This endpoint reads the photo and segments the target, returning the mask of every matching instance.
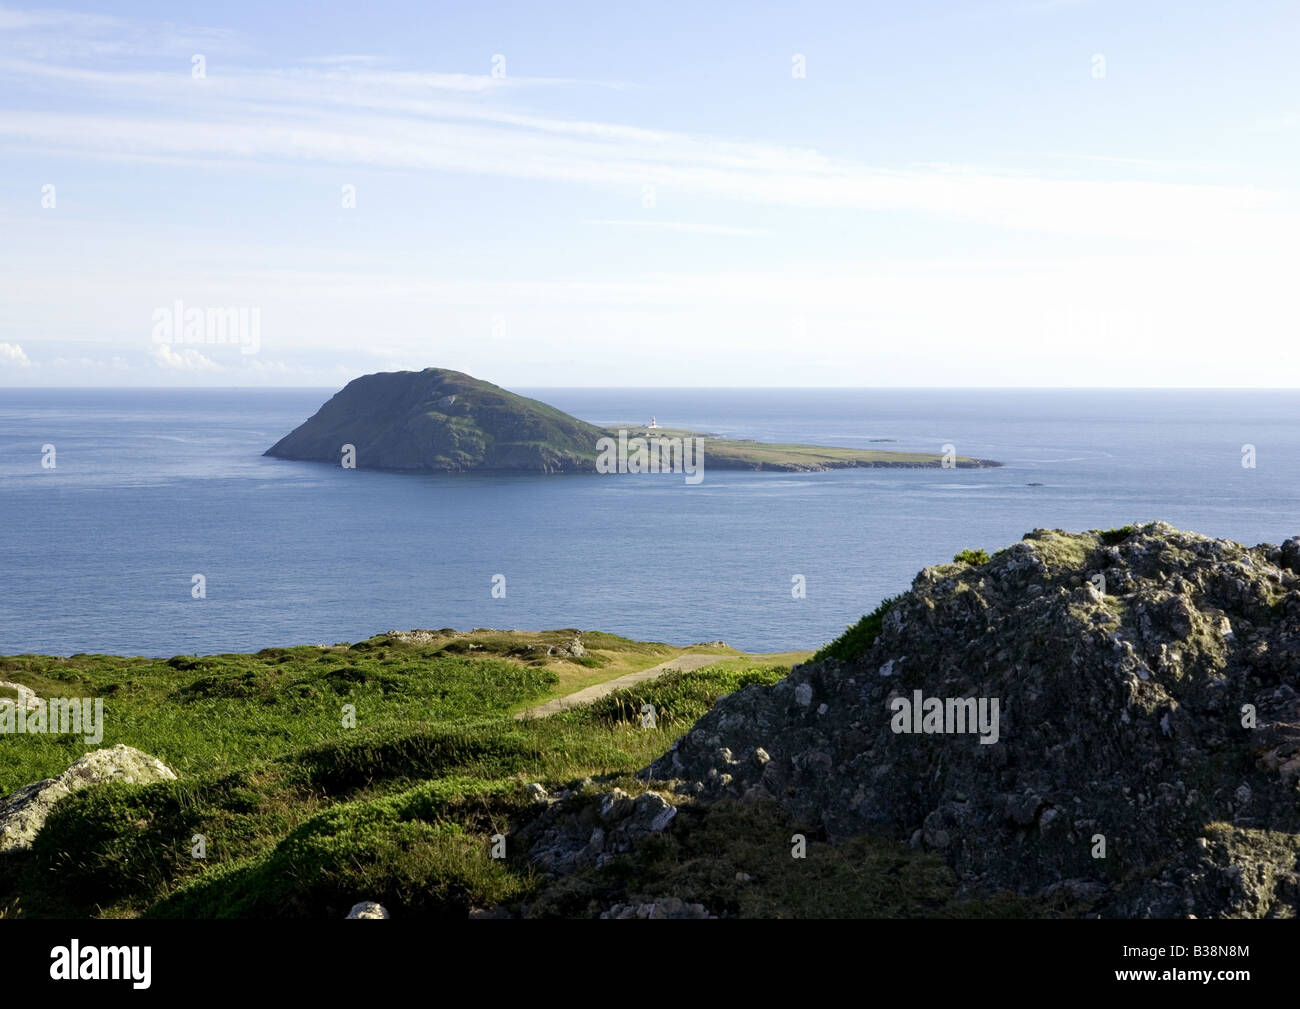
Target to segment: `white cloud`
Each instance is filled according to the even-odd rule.
[[[191,348],[187,348],[176,354],[167,344],[157,344],[151,354],[152,358],[159,367],[173,370],[195,372],[220,370],[220,366],[199,352]]]
[[[0,343],[0,365],[8,365],[26,368],[31,366],[31,362],[20,345],[5,343]]]
[[[1297,228],[1297,208],[1287,193],[1252,187],[1136,181],[1059,180],[964,169],[882,169],[825,159],[815,153],[683,136],[670,137],[665,144],[643,143],[613,131],[574,135],[575,123],[551,131],[515,130],[491,125],[338,115],[328,119],[277,121],[274,111],[262,110],[239,121],[168,120],[65,114],[11,114],[0,121],[0,136],[84,157],[201,158],[240,163],[324,164],[536,179],[640,192],[643,185],[732,201],[794,207],[905,213],[1035,231],[1204,243],[1282,241]]]
[[[674,221],[594,204],[562,221],[646,232],[636,238],[589,231],[553,258],[505,249],[491,267],[440,268],[444,235],[429,240],[430,269],[372,246],[311,248],[320,224],[270,212],[248,217],[249,229],[177,243],[165,219],[46,215],[37,222],[20,206],[0,258],[0,300],[29,347],[84,334],[89,355],[127,354],[148,382],[282,381],[373,365],[447,365],[514,382],[599,384],[609,370],[610,345],[663,348],[639,373],[648,384],[1098,384],[1268,384],[1277,378],[1262,362],[1284,358],[1293,310],[1287,266],[1300,215],[1293,190],[1211,182],[1250,176],[1239,168],[1171,163],[1136,157],[1141,147],[1083,156],[1037,155],[1036,170],[949,164],[876,164],[800,146],[546,114],[514,104],[567,80],[403,71],[364,56],[329,56],[289,68],[253,68],[210,58],[207,80],[190,79],[185,29],[56,12],[18,13],[0,8],[0,145],[59,158],[234,170],[256,182],[311,166],[374,168],[425,179],[436,173],[549,182],[594,196],[621,194],[632,207],[647,184],[657,187]],[[158,346],[146,357],[142,320],[179,292],[200,303],[263,305],[266,344],[282,362],[243,357],[219,365],[196,350]],[[773,233],[750,224],[756,206],[772,207],[783,241],[699,243],[709,256],[653,258],[668,245],[655,233],[755,237]],[[948,258],[937,229],[911,229],[933,218],[974,227],[942,229],[970,258]],[[1070,241],[1005,241],[999,230],[1055,233]],[[167,59],[122,61],[118,54],[163,46]],[[869,258],[872,252],[920,249],[915,260]],[[637,247],[624,269],[606,250]],[[507,315],[506,337],[492,337],[490,319]],[[675,370],[697,360],[699,383]],[[208,49],[238,42],[217,34]],[[55,231],[76,228],[75,245]]]
[[[81,65],[10,59],[0,62],[0,75],[20,84],[38,76],[84,92],[88,99],[114,98],[112,114],[16,110],[0,117],[0,137],[28,150],[106,160],[243,165],[327,165],[539,180],[639,194],[647,183],[667,191],[733,203],[904,214],[1059,234],[1281,248],[1300,227],[1300,207],[1288,192],[1249,186],[1178,182],[1162,178],[1067,178],[958,165],[880,166],[829,156],[812,149],[520,112],[500,104],[515,88],[558,81],[476,75],[358,69],[223,69],[198,82],[182,74],[94,69]]]

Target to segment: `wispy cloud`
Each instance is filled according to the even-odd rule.
[[[0,42],[8,53],[43,60],[114,59],[122,57],[173,55],[186,57],[195,52],[233,53],[241,49],[235,33],[225,29],[177,24],[169,21],[145,21],[109,15],[57,9],[21,10],[0,6]]]
[[[926,383],[950,372],[954,381],[1113,381],[1114,361],[1146,384],[1264,383],[1293,316],[1287,270],[1300,215],[1292,189],[1219,182],[1251,178],[1240,166],[1181,164],[1144,158],[1142,149],[1089,148],[1086,156],[1015,152],[971,164],[876,162],[817,147],[739,136],[658,117],[644,127],[598,82],[417,70],[331,42],[334,54],[269,67],[233,33],[64,12],[0,10],[0,153],[37,153],[90,178],[84,164],[134,163],[150,170],[102,173],[115,187],[74,188],[56,211],[36,210],[36,175],[4,221],[0,297],[7,318],[0,363],[29,380],[64,368],[71,382],[114,353],[150,382],[306,381],[335,369],[441,364],[485,371],[511,367],[531,380],[599,382],[611,337],[677,348],[646,381],[674,384],[679,361],[707,354],[727,381],[783,381],[833,360],[836,381]],[[380,168],[404,196],[459,174],[476,235],[462,267],[449,231],[429,215],[347,215],[266,203],[315,166],[359,175]],[[260,305],[267,353],[253,357],[151,345],[148,313],[177,296],[196,303]],[[195,166],[206,176],[239,172],[249,197],[240,226],[180,234]],[[521,197],[556,196],[550,214],[520,220]],[[135,197],[156,183],[168,211],[152,215]],[[190,77],[190,52],[208,52],[207,78]],[[658,190],[658,213],[636,213],[645,186]],[[566,353],[534,369],[537,348],[563,345]],[[337,225],[350,242],[314,241]],[[673,241],[674,235],[718,236],[718,241]],[[497,314],[509,318],[504,337],[491,328]],[[791,339],[796,317],[810,338]],[[624,265],[607,253],[631,248]],[[548,186],[502,186],[513,178]],[[916,228],[938,220],[961,228]]]
[[[184,116],[15,112],[0,116],[0,135],[11,145],[76,157],[240,164],[329,165],[514,177],[637,192],[646,185],[732,202],[824,209],[898,212],[1067,234],[1198,241],[1244,240],[1267,230],[1280,235],[1295,230],[1296,208],[1288,194],[1261,188],[1131,180],[1065,180],[965,169],[882,169],[824,157],[818,152],[678,134],[655,134],[615,125],[551,121],[456,109],[456,117],[497,120],[473,123],[420,115],[359,116],[336,108],[288,109],[252,99],[237,108],[211,108],[204,116],[202,98],[194,98]]]
[[[441,172],[526,179],[637,193],[646,185],[727,203],[907,214],[1059,234],[1222,243],[1251,241],[1275,245],[1300,222],[1292,195],[1272,189],[1174,181],[1169,178],[1071,178],[974,166],[866,164],[803,147],[545,115],[510,107],[507,103],[529,88],[584,82],[376,68],[364,58],[334,56],[327,66],[252,69],[210,62],[207,79],[191,80],[187,61],[172,73],[40,56],[19,45],[16,54],[0,60],[0,81],[9,84],[8,111],[0,115],[0,141],[13,149],[87,159],[137,160],[149,163],[366,167],[418,173]],[[70,25],[83,37],[126,36],[125,46],[170,33],[170,39],[191,37],[173,26],[149,31],[120,19],[45,12],[31,14],[3,11],[12,28],[57,35]],[[64,87],[81,112],[23,108],[22,97],[35,80]]]
[[[674,231],[694,234],[745,237],[768,236],[773,233],[766,229],[699,223],[682,221],[622,219],[588,219],[584,223],[599,225],[658,231]]]
[[[385,64],[391,62],[387,57],[376,54],[336,54],[332,55],[305,58],[300,61],[308,65],[341,66],[369,66]]]

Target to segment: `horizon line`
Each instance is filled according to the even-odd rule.
[[[652,385],[637,386],[617,385],[519,385],[511,383],[513,387],[529,389],[634,391],[647,390],[672,391],[903,391],[946,392],[978,391],[997,392],[1072,391],[1119,392],[1300,392],[1300,386],[1091,386],[1077,385],[1009,386],[950,386],[758,385],[702,385],[680,386]],[[56,385],[0,386],[0,392],[57,391],[292,391],[298,390],[323,391],[344,388],[340,386],[295,385],[279,386],[246,385],[96,385],[90,386]],[[511,387],[493,382],[497,387],[507,389]]]

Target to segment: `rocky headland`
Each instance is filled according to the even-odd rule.
[[[723,803],[776,804],[838,845],[869,834],[941,856],[957,875],[959,894],[976,899],[1007,893],[1057,904],[1080,917],[1296,917],[1300,902],[1300,539],[1252,548],[1154,523],[1135,528],[1075,534],[1039,529],[981,564],[956,563],[923,569],[908,590],[774,686],[752,685],[722,699],[640,775],[652,791],[635,800],[620,793],[583,801],[572,816],[559,803],[535,826],[535,864],[557,875],[610,862],[641,838],[673,827],[678,809]]]

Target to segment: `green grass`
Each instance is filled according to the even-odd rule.
[[[492,832],[509,830],[509,812],[527,809],[518,784],[509,781],[452,777],[431,781],[377,800],[340,804],[318,814],[293,829],[262,856],[235,860],[193,877],[149,909],[150,917],[342,917],[361,894],[374,894],[391,909],[400,908],[404,917],[464,917],[474,904],[496,904],[527,892],[533,880],[526,871],[513,871],[506,863],[487,857]]]
[[[106,730],[103,746],[123,742],[156,755],[181,775],[220,773],[245,767],[250,761],[274,759],[299,748],[344,739],[348,732],[393,725],[407,727],[453,721],[509,708],[512,704],[545,695],[558,678],[553,670],[491,657],[464,657],[398,644],[334,649],[310,647],[271,649],[252,655],[180,656],[167,661],[80,655],[69,659],[27,656],[0,659],[0,676],[58,696],[103,696]],[[22,736],[22,745],[0,746],[0,793],[60,772],[90,748],[78,736]],[[343,729],[344,704],[355,706],[357,730]]]
[[[790,667],[745,665],[738,667],[717,665],[693,672],[670,672],[656,679],[613,692],[590,705],[561,713],[557,718],[572,724],[596,727],[640,726],[642,707],[650,703],[656,708],[656,720],[661,730],[674,730],[675,734],[683,733],[712,707],[717,698],[753,684],[774,684],[788,674]]]
[[[717,438],[697,431],[669,428],[651,429],[636,425],[626,425],[627,438],[655,438],[666,439],[695,437],[703,439],[704,468],[733,469],[768,469],[788,471],[814,471],[827,469],[865,466],[942,468],[943,456],[937,453],[904,452],[891,450],[758,442],[754,440]],[[1001,465],[963,456],[956,459],[958,466]],[[620,428],[609,427],[606,432],[616,437]]]
[[[809,860],[789,866],[788,838],[793,827],[778,808],[682,809],[679,826],[615,863],[549,887],[508,842],[537,812],[526,786],[539,781],[551,791],[585,777],[638,792],[647,786],[634,776],[728,692],[784,678],[790,667],[733,652],[717,665],[649,680],[552,717],[518,722],[510,714],[521,704],[548,697],[561,670],[583,666],[544,656],[545,646],[571,639],[568,629],[554,632],[434,632],[420,645],[382,636],[352,645],[269,649],[253,655],[181,656],[166,660],[101,656],[0,658],[0,677],[30,685],[41,694],[105,697],[105,747],[122,741],[164,759],[180,779],[147,785],[106,784],[82,790],[59,803],[30,851],[0,856],[0,917],[340,917],[358,900],[379,900],[396,917],[463,918],[472,907],[528,905],[538,914],[589,913],[604,898],[630,900],[653,889],[704,902],[718,913],[763,916],[966,914],[951,898],[954,882],[942,863],[881,840],[835,846],[809,831]],[[0,746],[0,794],[61,771],[92,746],[65,736],[22,736]],[[582,641],[615,667],[644,667],[680,650],[586,631]],[[842,650],[861,645],[888,602],[838,641]],[[506,834],[509,858],[490,858],[491,837]],[[1027,913],[1017,905],[980,905],[972,913]],[[640,713],[646,703],[656,708],[657,725],[643,728]],[[356,728],[341,724],[344,704],[356,705]],[[201,834],[207,858],[192,857],[192,845]],[[750,872],[754,881],[738,888],[735,872]]]
[[[383,636],[350,646],[271,649],[252,655],[178,656],[168,661],[81,655],[66,659],[26,655],[0,659],[0,677],[32,685],[38,692],[105,697],[105,747],[122,741],[161,758],[180,775],[179,781],[89,788],[62,801],[29,853],[0,857],[0,887],[29,915],[163,914],[336,914],[338,902],[355,893],[391,902],[409,914],[462,915],[469,900],[490,904],[533,884],[529,872],[483,860],[488,838],[527,806],[524,789],[531,780],[557,785],[585,776],[630,776],[661,753],[720,696],[749,682],[776,682],[789,667],[747,667],[743,661],[651,681],[556,718],[519,722],[509,714],[520,703],[547,697],[566,662],[535,657],[547,644],[567,642],[577,632],[570,629],[537,635],[487,632],[412,645]],[[14,736],[0,751],[0,794],[60,772],[91,747],[75,736]],[[582,639],[596,656],[643,667],[681,650],[589,632]],[[649,701],[662,712],[658,728],[643,729],[630,713]],[[207,860],[191,858],[192,838],[206,837]],[[355,705],[357,728],[342,727],[344,704]]]
[[[818,662],[831,657],[841,661],[850,661],[864,654],[882,631],[884,617],[889,609],[900,597],[894,596],[883,599],[876,609],[848,628],[843,635],[814,654],[813,661]]]
[[[979,549],[966,549],[961,551],[954,556],[953,562],[975,566],[990,562],[990,557],[986,551],[981,548]]]

